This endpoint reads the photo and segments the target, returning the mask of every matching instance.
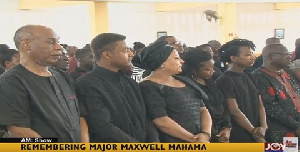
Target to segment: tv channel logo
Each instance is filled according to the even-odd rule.
[[[284,149],[284,144],[282,143],[265,143],[265,152],[285,152],[283,151]]]
[[[284,152],[298,152],[298,137],[283,137],[283,141],[285,148],[284,147]]]

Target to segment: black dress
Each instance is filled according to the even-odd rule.
[[[236,99],[239,108],[243,114],[247,117],[250,122],[254,127],[259,127],[260,125],[259,110],[259,95],[258,91],[255,86],[255,80],[248,74],[244,72],[242,73],[238,73],[230,71],[226,71],[217,81],[217,85],[222,92],[225,98],[231,98]],[[230,142],[255,142],[255,140],[249,132],[237,124],[234,119],[231,119],[232,127],[232,129],[230,137]]]
[[[163,85],[147,80],[140,83],[141,88],[142,92],[145,102],[148,117],[152,120],[166,116],[170,117],[170,118],[176,122],[182,127],[188,131],[195,135],[201,132],[200,113],[200,108],[205,106],[201,97],[198,93],[196,89],[194,89],[187,84],[183,87],[180,88]],[[177,143],[180,142],[186,142],[186,141],[170,136],[162,132],[159,132],[160,136],[160,141],[163,142]]]
[[[207,80],[205,80],[206,85],[203,85],[199,83],[197,83],[204,91],[207,94],[209,99],[207,100],[203,100],[207,109],[209,110],[213,122],[212,127],[212,142],[217,142],[216,139],[217,139],[216,136],[222,129],[223,128],[231,128],[232,126],[231,127],[230,117],[227,111],[225,111],[225,100],[222,93],[217,87],[214,81],[215,80],[209,79]]]

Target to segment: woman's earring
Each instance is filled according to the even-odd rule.
[[[166,70],[164,66],[162,66],[162,70],[165,71]]]

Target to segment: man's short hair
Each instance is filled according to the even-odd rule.
[[[167,41],[167,38],[173,38],[175,36],[162,36],[158,38],[155,42]]]
[[[272,38],[267,38],[266,41],[266,45],[273,44],[275,44],[280,43],[280,39],[279,39],[275,37],[270,37]]]
[[[88,52],[92,52],[92,50],[90,49],[84,48],[82,49],[78,49],[75,53],[75,57],[76,61],[78,61],[82,59],[85,55],[87,55]]]
[[[120,34],[114,33],[104,33],[97,35],[91,42],[91,46],[92,50],[94,53],[96,61],[99,61],[102,53],[105,51],[110,51],[114,50],[116,46],[117,46],[115,42],[120,41],[122,41],[126,39],[126,36]]]
[[[33,30],[36,26],[37,27],[42,25],[26,25],[24,26],[23,26],[16,31],[14,37],[14,42],[17,49],[19,49],[20,44],[22,39],[30,39],[34,38],[35,35],[34,34]]]

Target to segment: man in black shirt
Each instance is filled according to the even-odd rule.
[[[85,48],[81,49],[79,49],[75,52],[75,56],[77,63],[77,65],[74,71],[70,72],[70,75],[74,81],[78,79],[79,77],[87,72],[91,71],[93,69],[94,61],[94,55],[91,49]]]
[[[138,84],[133,80],[125,75],[120,69],[123,69],[131,65],[131,59],[134,55],[126,45],[125,40],[126,37],[122,35],[111,33],[102,33],[94,38],[91,43],[91,47],[95,55],[97,65],[93,70],[76,80],[76,92],[79,98],[82,114],[86,119],[88,125],[90,138],[90,142],[157,142],[158,140],[157,133],[153,125],[147,121],[144,102]]]
[[[58,37],[53,30],[47,27],[38,25],[26,25],[17,30],[14,37],[15,44],[19,51],[21,57],[20,64],[8,71],[0,77],[0,126],[6,130],[7,130],[11,137],[51,137],[58,138],[58,142],[80,142],[80,121],[78,104],[74,90],[70,84],[70,78],[62,71],[48,68],[48,66],[53,65],[60,57],[62,55],[61,50],[62,48],[58,41]]]

